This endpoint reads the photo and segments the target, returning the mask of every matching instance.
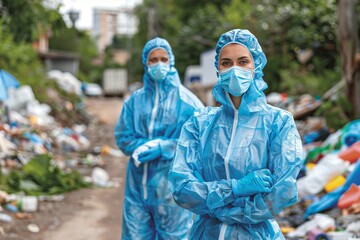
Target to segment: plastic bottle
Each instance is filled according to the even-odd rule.
[[[343,193],[347,191],[350,187],[352,183],[357,184],[355,185],[360,185],[360,162],[357,162],[353,171],[348,174],[346,181],[343,186],[339,187],[333,191],[321,197],[317,202],[313,202],[307,209],[304,215],[305,219],[309,217],[311,215],[315,213],[319,212],[336,207],[339,199]]]
[[[33,196],[22,196],[18,201],[18,206],[20,210],[27,212],[33,212],[37,211],[38,205],[38,201],[37,197]]]
[[[122,151],[109,147],[111,146],[104,145],[101,150],[101,153],[105,155],[108,155],[109,154],[116,157],[121,157],[125,155],[122,152]]]
[[[5,209],[6,209],[11,212],[15,213],[19,211],[18,207],[10,203],[8,203],[5,205]]]
[[[309,173],[308,175],[304,177],[297,180],[297,184],[299,195],[302,197],[310,195],[318,194],[325,186],[331,179],[343,173],[348,167],[349,163],[342,160],[335,154],[328,154],[322,158],[314,167]]]

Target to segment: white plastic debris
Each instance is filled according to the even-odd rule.
[[[35,99],[35,97],[33,91],[31,87],[27,85],[26,85],[17,89],[13,88],[9,89],[8,95],[9,93],[9,98],[6,102],[6,103],[10,110],[20,110],[25,108],[28,102],[34,101]]]
[[[349,167],[349,163],[341,159],[335,154],[328,154],[322,158],[315,166],[309,174],[304,177],[299,179],[297,182],[298,191],[300,196],[314,195],[320,192],[329,181],[333,178],[341,174]]]
[[[107,187],[109,184],[109,176],[107,172],[103,169],[99,167],[95,167],[93,170],[91,175],[92,181],[96,186],[105,187]]]
[[[40,229],[36,224],[29,224],[27,227],[28,230],[33,233],[37,233],[41,230]]]
[[[11,216],[4,213],[1,213],[0,211],[0,221],[5,222],[12,222],[12,217]]]
[[[291,238],[300,237],[305,237],[307,232],[311,230],[311,229],[318,228],[323,231],[331,228],[335,228],[335,220],[331,217],[325,214],[315,214],[313,219],[304,223],[298,227],[295,231],[288,233],[287,236]]]

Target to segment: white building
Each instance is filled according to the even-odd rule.
[[[119,8],[113,9],[95,8],[93,11],[93,29],[92,33],[96,40],[97,46],[100,52],[103,52],[106,46],[112,43],[112,40],[115,35],[131,36],[135,34],[137,30],[137,26],[138,22],[136,17],[133,12],[132,8],[121,7]]]

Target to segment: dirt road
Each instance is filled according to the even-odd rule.
[[[43,239],[60,240],[68,239],[77,240],[111,240],[120,239],[122,216],[123,189],[126,164],[125,163],[126,158],[120,160],[113,157],[107,157],[105,170],[109,173],[110,179],[115,178],[120,178],[120,188],[96,189],[85,189],[73,194],[75,202],[71,203],[77,205],[76,211],[65,218],[62,224],[56,229],[45,233]],[[89,134],[95,137],[92,142],[98,145],[108,144],[113,147],[115,147],[113,136],[113,130],[120,112],[122,104],[119,98],[110,99],[106,98],[102,99],[88,99],[86,105],[87,111],[92,115],[97,117],[102,124],[91,130],[95,134]]]
[[[63,240],[67,239],[76,240],[115,240],[120,239],[122,216],[123,189],[125,181],[125,172],[128,158],[124,156],[121,159],[107,155],[102,157],[105,164],[103,167],[107,172],[112,180],[119,185],[118,187],[104,188],[83,189],[65,194],[65,199],[57,202],[40,202],[38,211],[34,213],[32,219],[15,219],[11,225],[0,226],[0,239],[13,240]],[[122,106],[122,100],[118,98],[111,99],[107,98],[95,99],[87,99],[86,104],[87,111],[92,115],[99,119],[99,124],[93,124],[88,127],[86,134],[90,141],[93,147],[107,145],[116,148],[113,135],[113,130]],[[29,224],[34,224],[38,226],[40,231],[36,233],[28,230]],[[89,169],[81,170],[84,175],[91,175],[91,168]]]

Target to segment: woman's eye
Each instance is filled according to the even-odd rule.
[[[159,61],[155,58],[151,58],[153,59],[149,59],[149,62],[153,64],[158,62]]]
[[[220,64],[225,67],[232,65],[231,64],[231,63],[227,61],[225,61]]]

